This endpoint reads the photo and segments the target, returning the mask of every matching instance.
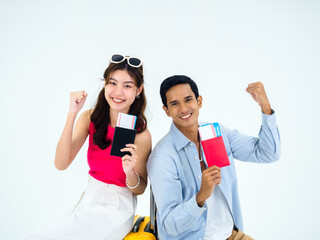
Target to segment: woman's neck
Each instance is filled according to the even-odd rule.
[[[110,109],[110,114],[109,112],[110,116],[110,126],[114,128],[116,125],[118,117],[119,112],[117,111],[113,111],[115,110]]]

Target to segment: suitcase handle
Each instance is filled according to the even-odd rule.
[[[145,217],[140,216],[136,221],[133,227],[132,232],[138,232],[139,228],[139,227],[142,221],[143,222],[145,219]]]
[[[151,222],[149,221],[144,230],[146,232],[148,232],[154,234],[154,232],[151,228]]]
[[[151,230],[149,231],[152,231],[156,238],[157,240],[158,238],[158,234],[156,222],[156,213],[157,209],[151,185],[150,186],[150,226],[148,227],[149,224],[145,227]]]

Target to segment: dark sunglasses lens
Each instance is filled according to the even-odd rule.
[[[129,58],[128,60],[131,65],[134,66],[139,66],[141,64],[141,60],[137,58]]]
[[[113,62],[119,62],[123,61],[124,57],[120,55],[116,54],[114,55],[113,55],[111,59],[112,59]]]

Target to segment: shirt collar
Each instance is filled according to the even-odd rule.
[[[174,122],[172,122],[170,130],[172,136],[174,140],[175,146],[177,151],[181,150],[184,147],[191,142],[175,125]]]

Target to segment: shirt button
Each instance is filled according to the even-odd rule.
[[[202,226],[205,226],[205,223],[202,223]]]
[[[267,122],[270,124],[272,124],[272,121]]]
[[[195,160],[196,159],[199,157],[195,156]]]
[[[199,175],[198,178],[201,178],[201,175]]]
[[[186,146],[184,149],[187,150]]]
[[[190,143],[191,146],[194,144]]]

